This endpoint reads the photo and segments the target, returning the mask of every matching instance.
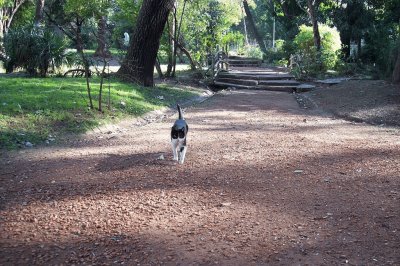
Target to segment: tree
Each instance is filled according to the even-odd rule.
[[[320,1],[318,0],[307,0],[308,13],[310,17],[311,22],[313,27],[314,40],[314,44],[318,52],[319,51],[321,50],[321,39],[318,26],[317,16],[316,12],[317,12]]]
[[[14,1],[8,0],[0,0],[0,38],[2,38],[8,31],[11,26],[13,19],[15,15],[19,9],[27,0],[12,0]]]
[[[160,39],[162,34],[169,14],[173,7],[174,0],[144,0],[138,16],[137,23],[131,39],[133,40],[128,49],[127,54],[120,68],[116,74],[123,79],[136,82],[146,87],[150,87],[154,85],[153,75],[154,67],[160,43]]]
[[[4,51],[2,43],[3,41],[4,35],[7,33],[11,26],[14,18],[16,14],[21,7],[27,0],[0,0],[0,60],[4,62],[8,61],[7,60],[7,56]]]
[[[321,49],[321,38],[319,33],[317,16],[319,5],[321,4],[321,0],[307,0],[305,4],[304,3],[300,0],[296,0],[297,3],[299,7],[305,11],[309,16],[313,29],[314,41],[314,45],[318,51],[322,50]],[[306,7],[305,9],[304,4]]]
[[[36,4],[35,15],[34,24],[36,25],[38,25],[42,22],[43,18],[44,4],[45,6],[45,0],[36,0]]]
[[[392,79],[394,83],[400,83],[400,47],[399,47],[397,55],[397,59],[396,62],[392,75]]]
[[[334,25],[339,29],[342,43],[343,45],[342,51],[345,59],[350,59],[350,49],[351,41],[355,41],[358,45],[357,57],[361,57],[361,41],[365,36],[365,34],[373,24],[374,18],[371,11],[367,10],[366,6],[365,1],[361,0],[343,0],[334,5],[331,9],[331,14]]]
[[[267,51],[264,42],[259,33],[254,22],[254,20],[249,7],[247,0],[243,0],[243,5],[246,15],[246,19],[251,30],[252,31],[261,50],[264,54],[267,54]]]
[[[94,107],[91,94],[91,90],[89,78],[90,76],[90,63],[88,58],[84,52],[84,45],[82,29],[89,19],[99,17],[106,12],[109,6],[109,1],[99,0],[84,1],[76,0],[52,0],[48,12],[45,13],[49,21],[56,26],[68,37],[74,42],[77,52],[81,59],[81,62],[84,68],[87,89],[89,101],[89,106],[92,110]],[[99,100],[101,101],[102,86],[100,87],[99,94]],[[101,102],[99,102],[99,109],[101,109]]]
[[[103,15],[98,19],[98,28],[97,35],[96,37],[98,46],[94,54],[95,56],[106,57],[110,57],[111,55],[107,45],[107,36],[106,38],[107,32],[107,17]]]

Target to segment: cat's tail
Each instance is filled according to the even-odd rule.
[[[182,121],[183,117],[181,108],[179,104],[177,104],[177,107],[179,115],[179,119],[181,119]]]

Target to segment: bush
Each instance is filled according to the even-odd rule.
[[[4,37],[4,47],[7,58],[5,65],[7,72],[11,72],[18,67],[23,68],[31,75],[36,75],[39,70],[40,76],[46,76],[46,75],[50,66],[55,67],[60,67],[65,62],[68,57],[65,53],[67,46],[66,41],[61,37],[48,30],[31,26],[28,27],[12,30]]]
[[[298,56],[296,57],[299,59],[295,67],[300,68],[296,70],[300,75],[314,76],[325,72],[329,69],[334,69],[340,61],[339,57],[341,45],[339,32],[335,28],[331,28],[326,25],[319,24],[319,30],[321,38],[321,51],[317,51],[314,45],[313,30],[311,26],[300,25],[300,31],[296,36],[294,42],[295,48],[295,52]]]
[[[275,46],[275,50],[271,48],[267,50],[267,53],[264,58],[267,63],[271,63],[275,65],[282,66],[287,66],[287,59],[286,53],[284,50],[284,49],[286,42],[283,40],[276,40]]]
[[[258,46],[254,46],[248,45],[244,47],[244,55],[247,57],[262,59],[263,58],[263,54],[261,50]]]
[[[375,29],[370,31],[366,34],[365,39],[366,44],[362,51],[361,55],[361,59],[364,63],[377,65],[376,66],[378,73],[378,78],[387,78],[391,76],[396,62],[397,54],[399,50],[400,46],[400,40],[396,39],[396,35],[389,35],[386,33],[390,31],[390,28],[384,29],[385,25],[380,25],[379,30]]]

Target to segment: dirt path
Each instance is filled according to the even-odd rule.
[[[215,265],[287,265],[296,264],[327,265],[348,263],[352,265],[400,265],[400,133],[398,128],[372,126],[337,120],[300,108],[292,95],[284,93],[257,91],[235,91],[222,93],[195,107],[187,109],[185,115],[190,127],[187,160],[183,167],[172,162],[169,141],[169,130],[176,116],[143,126],[137,126],[126,123],[107,131],[93,133],[86,138],[57,147],[21,151],[2,159],[0,185],[0,265],[104,264],[147,265]]]

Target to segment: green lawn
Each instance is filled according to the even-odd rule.
[[[88,100],[84,78],[40,78],[6,77],[2,76],[0,80],[0,149],[11,149],[23,146],[26,141],[36,144],[40,144],[56,136],[57,141],[64,133],[82,133],[102,123],[106,123],[130,116],[139,116],[149,111],[158,109],[162,107],[174,105],[176,102],[186,100],[194,96],[195,92],[164,86],[159,86],[155,88],[143,88],[115,80],[111,80],[111,110],[107,110],[108,84],[107,79],[103,96],[103,102],[104,113],[88,109]],[[97,108],[99,79],[93,79],[91,84],[94,104]],[[156,97],[163,96],[163,100]]]

